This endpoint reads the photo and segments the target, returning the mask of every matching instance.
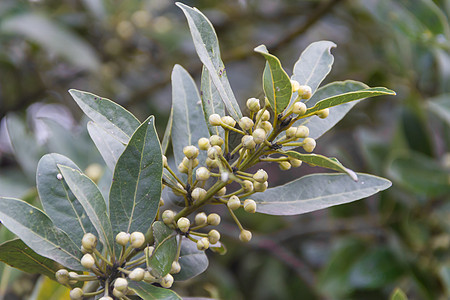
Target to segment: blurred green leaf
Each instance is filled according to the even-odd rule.
[[[400,113],[402,129],[402,133],[408,146],[412,151],[416,151],[428,156],[432,156],[433,154],[432,142],[428,128],[428,124],[424,118],[422,118],[421,113],[407,107],[402,108]]]
[[[217,89],[214,85],[211,78],[210,74],[207,68],[204,65],[202,69],[201,82],[201,92],[202,106],[206,123],[209,131],[211,135],[218,135],[224,138],[224,129],[220,126],[212,126],[209,122],[209,116],[213,114],[218,114],[221,116],[225,116],[225,107],[223,102]]]
[[[444,286],[446,293],[447,296],[450,296],[450,267],[448,266],[442,266],[440,269],[440,277],[441,281]]]
[[[447,123],[447,126],[450,126],[450,94],[443,94],[441,95],[431,99],[429,99],[428,103],[427,101],[428,109],[434,113]]]
[[[153,230],[153,234],[155,241],[155,248],[152,255],[149,259],[149,267],[152,268],[151,273],[158,278],[162,277],[169,273],[172,263],[175,258],[177,250],[177,246],[176,235],[174,234],[174,230],[170,228],[160,221],[157,221],[152,224]]]
[[[181,268],[180,273],[172,275],[176,281],[181,281],[189,279],[198,275],[202,273],[207,269],[208,265],[208,259],[204,251],[197,250],[197,245],[188,239],[184,237],[181,242],[181,249],[180,254],[179,261]]]
[[[396,288],[393,292],[390,297],[390,300],[408,300],[408,298],[404,292],[399,288]]]
[[[142,282],[144,281],[138,282],[130,281],[128,287],[134,291],[144,300],[181,300],[183,299],[173,291],[168,289],[157,287],[148,283]]]

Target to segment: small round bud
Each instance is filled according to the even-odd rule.
[[[313,139],[308,137],[304,139],[303,144],[302,146],[304,150],[308,152],[312,152],[316,146],[316,141]]]
[[[256,211],[256,202],[254,200],[250,199],[246,199],[243,204],[244,208],[245,211],[249,213],[255,213]]]
[[[76,284],[78,281],[78,274],[75,272],[69,272],[69,284],[72,285]]]
[[[247,131],[251,129],[254,125],[254,121],[247,117],[242,117],[239,122],[239,126],[240,126],[242,130]]]
[[[297,129],[296,127],[291,127],[287,129],[286,132],[286,136],[288,139],[293,138],[295,138],[295,136]]]
[[[257,192],[263,192],[267,189],[268,185],[268,183],[266,180],[264,183],[256,182],[254,184],[254,191]]]
[[[185,156],[189,159],[193,159],[197,157],[199,153],[199,149],[197,147],[190,145],[192,146],[187,146],[183,148],[183,152]]]
[[[221,119],[222,123],[227,125],[231,127],[234,127],[236,123],[236,121],[230,116],[223,116]]]
[[[172,287],[174,280],[172,275],[168,274],[164,276],[161,280],[160,285],[165,288],[168,288]]]
[[[241,204],[240,199],[236,196],[234,195],[230,197],[227,203],[227,205],[231,210],[235,210],[239,208]]]
[[[246,135],[242,137],[241,141],[244,148],[249,149],[254,149],[256,145],[255,140],[254,142],[253,136],[247,135]]]
[[[178,170],[180,173],[184,173],[187,174],[188,172],[188,167],[185,166],[185,164],[181,163],[178,166]]]
[[[128,286],[128,281],[124,278],[117,278],[114,283],[114,288],[121,292],[126,291],[126,290]]]
[[[133,271],[132,270],[128,276],[131,280],[136,281],[142,281],[144,278],[145,274],[145,270],[141,268],[135,268]]]
[[[165,210],[162,214],[162,219],[165,224],[168,225],[173,223],[175,214],[172,210]]]
[[[229,173],[227,172],[222,172],[220,175],[221,180],[222,182],[226,182],[229,181]]]
[[[59,181],[61,181],[63,178],[62,174],[58,173],[57,176],[56,176]]]
[[[173,261],[171,267],[170,274],[176,274],[180,272],[181,271],[181,267],[178,261]]]
[[[91,164],[86,168],[84,172],[86,176],[87,176],[95,182],[98,182],[99,180],[102,176],[104,172],[104,171],[101,165],[97,163],[92,163],[94,164]]]
[[[145,271],[144,275],[144,279],[143,280],[148,283],[158,282],[157,281],[157,280],[153,275],[152,276],[150,272],[146,271]]]
[[[189,219],[185,218],[186,217],[182,217],[177,221],[177,225],[180,230],[181,231],[185,233],[189,230],[190,224],[190,223]]]
[[[152,246],[147,246],[144,250],[144,254],[148,257],[152,256],[153,252],[155,248]]]
[[[309,136],[309,128],[303,125],[302,125],[298,127],[296,132],[295,134],[296,138],[305,138]]]
[[[217,161],[214,159],[210,159],[212,158],[207,157],[205,161],[206,164],[209,169],[213,169],[218,167]]]
[[[197,187],[191,192],[191,196],[194,201],[199,201],[204,199],[207,193],[203,188],[199,188]]]
[[[82,289],[77,287],[78,288],[75,288],[71,290],[69,296],[70,294],[70,299],[74,300],[78,300],[83,298],[84,293]]]
[[[222,124],[220,115],[216,114],[213,114],[209,116],[209,123],[213,126],[220,126]]]
[[[325,109],[318,111],[316,114],[318,117],[323,119],[328,117],[329,113],[329,108],[325,108]]]
[[[94,266],[95,262],[95,261],[92,255],[88,253],[81,258],[81,265],[86,268],[89,269],[90,269]]]
[[[224,141],[220,136],[216,135],[212,135],[209,140],[211,145],[214,146],[219,146],[219,147],[223,145]]]
[[[306,110],[307,110],[307,106],[302,102],[295,102],[293,106],[293,110],[292,110],[294,114],[302,115],[305,114]]]
[[[162,155],[163,167],[167,167],[166,168],[168,167],[167,158],[165,155]]]
[[[83,236],[82,241],[82,246],[88,251],[93,251],[94,248],[96,248],[97,242],[97,237],[91,233],[87,233]]]
[[[252,237],[252,233],[250,231],[246,230],[242,230],[240,233],[239,238],[242,242],[248,242],[250,241]]]
[[[130,234],[125,232],[119,232],[116,236],[116,241],[118,244],[122,246],[126,246],[128,243],[130,238]]]
[[[221,219],[219,215],[215,213],[212,213],[208,215],[207,219],[207,223],[210,225],[216,226],[220,224]]]
[[[209,248],[209,239],[205,237],[200,239],[197,242],[197,249],[201,251],[203,251]]]
[[[279,167],[280,169],[286,171],[284,170],[289,170],[291,168],[291,164],[287,161],[282,161],[284,162],[279,162]]]
[[[290,163],[292,167],[297,168],[295,167],[300,167],[302,163],[302,161],[298,159],[293,158],[289,158],[289,163]]]
[[[268,121],[270,118],[270,114],[268,110],[260,110],[257,114],[257,120],[259,117],[261,121]]]
[[[259,128],[255,130],[252,135],[253,139],[256,144],[260,144],[265,140],[266,136],[266,132],[261,128]]]
[[[259,123],[258,128],[259,128],[263,129],[266,133],[266,134],[272,131],[273,127],[271,123],[267,121],[264,121]]]
[[[208,233],[208,238],[210,243],[213,244],[217,243],[220,239],[220,234],[217,230],[213,229]]]
[[[60,269],[55,273],[55,277],[58,282],[63,285],[65,285],[69,283],[69,274],[68,270],[64,269]]]
[[[92,253],[92,249],[91,251],[87,251],[82,245],[81,248],[81,252],[84,254],[88,253]]]
[[[163,199],[161,198],[160,197],[159,205],[160,207],[164,206],[165,203]]]
[[[226,194],[226,187],[223,187],[223,188],[219,190],[216,194],[218,196],[222,196]]]
[[[211,146],[209,142],[209,139],[204,137],[198,140],[198,145],[200,150],[208,150]]]
[[[196,171],[196,179],[200,181],[205,181],[209,179],[210,177],[210,171],[205,167],[199,167]]]
[[[140,248],[145,242],[145,237],[143,233],[141,232],[132,232],[130,236],[130,243],[133,248]]]
[[[98,299],[100,300],[113,300],[113,298],[108,296],[104,296],[100,298]]]
[[[291,81],[292,91],[292,92],[296,92],[300,87],[300,85],[298,81],[294,80],[289,80]]]
[[[246,103],[247,108],[251,111],[254,112],[256,112],[260,110],[260,103],[259,99],[255,98],[249,98]]]
[[[199,164],[199,160],[197,158],[193,159],[189,159],[186,157],[184,157],[182,161],[182,164],[187,168],[185,169],[189,169],[190,167],[194,168],[198,166]]]
[[[298,90],[298,95],[303,99],[307,99],[311,98],[312,94],[312,91],[310,87],[306,85],[301,85]]]
[[[243,189],[245,193],[252,192],[253,190],[253,182],[249,180],[244,180],[242,186]]]
[[[257,181],[258,182],[263,183],[268,180],[268,175],[266,171],[262,169],[260,169],[253,175],[253,179]]]
[[[123,292],[118,290],[115,288],[114,287],[112,294],[113,292],[113,295],[117,298],[122,299],[124,295],[124,293]]]
[[[203,212],[199,213],[195,216],[195,224],[198,225],[202,225],[206,223],[207,221],[207,215]]]

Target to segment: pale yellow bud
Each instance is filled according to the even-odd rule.
[[[236,122],[232,117],[228,116],[223,116],[221,119],[222,123],[223,123],[231,127],[234,127],[236,123]]]
[[[69,295],[70,297],[70,299],[74,300],[78,300],[83,298],[84,293],[82,289],[77,287],[78,288],[75,288],[71,290]]]
[[[260,110],[260,103],[259,99],[255,98],[249,98],[246,103],[247,108],[251,111],[254,112],[256,112]]]
[[[242,117],[239,122],[239,126],[240,126],[242,130],[247,131],[251,129],[254,125],[254,121],[247,117]]]
[[[187,174],[188,172],[188,168],[183,162],[179,164],[178,167],[179,168],[177,168],[180,173],[183,173]]]
[[[289,170],[291,168],[291,164],[287,161],[282,161],[284,162],[279,162],[279,168],[282,170]]]
[[[252,136],[248,135],[246,135],[242,137],[241,141],[243,145],[244,148],[249,149],[254,149],[256,146],[256,144]]]
[[[291,80],[292,92],[296,92],[300,87],[300,86],[299,82],[295,80]]]
[[[145,237],[143,233],[141,232],[132,232],[130,236],[130,243],[131,247],[136,248],[140,248],[145,242]]]
[[[268,180],[268,175],[266,171],[262,169],[260,169],[253,175],[253,179],[257,181],[258,182],[263,183]]]
[[[209,248],[209,239],[205,237],[202,238],[197,241],[197,249],[201,251],[203,251]]]
[[[166,168],[168,167],[167,158],[165,155],[162,155],[163,167],[167,167]]]
[[[198,140],[198,145],[200,150],[208,150],[211,146],[209,142],[209,139],[204,137]]]
[[[205,162],[207,166],[209,169],[213,169],[218,167],[217,161],[214,159],[212,159],[208,157]]]
[[[214,146],[219,146],[219,147],[223,145],[224,141],[220,136],[216,135],[212,135],[209,140],[211,145]]]
[[[216,194],[218,196],[222,196],[226,194],[226,187],[223,187],[223,188],[219,190]]]
[[[165,288],[169,288],[172,287],[174,280],[172,275],[170,274],[168,274],[164,276],[161,280],[160,285]]]
[[[259,128],[263,129],[266,133],[266,134],[272,131],[273,127],[271,123],[267,121],[264,121],[259,123],[258,128]]]
[[[63,285],[67,285],[69,282],[69,274],[68,270],[64,269],[60,269],[55,273],[55,277],[58,282]]]
[[[312,91],[310,87],[306,85],[301,85],[298,90],[298,95],[303,99],[307,99],[311,98],[312,94]]]
[[[270,114],[268,110],[262,110],[258,111],[256,119],[260,118],[261,121],[268,121],[270,118]]]
[[[81,258],[81,265],[87,269],[91,269],[94,266],[95,262],[95,261],[92,255],[88,253]]]
[[[204,199],[207,193],[205,189],[197,187],[191,192],[191,196],[194,201],[200,201]]]
[[[220,126],[222,123],[220,115],[217,114],[213,114],[209,116],[209,123],[213,126]]]
[[[193,159],[197,157],[199,153],[199,149],[197,147],[190,145],[192,146],[188,146],[184,147],[183,152],[185,156],[189,159]]]
[[[122,246],[126,246],[128,243],[130,238],[130,234],[125,232],[119,232],[116,236],[116,241],[118,244]]]
[[[239,239],[243,242],[249,242],[251,240],[252,236],[251,232],[247,230],[243,230],[240,232]]]
[[[198,225],[202,225],[206,223],[207,221],[207,215],[203,212],[199,213],[195,216],[195,224]]]
[[[249,193],[247,192],[252,192],[253,190],[253,182],[249,180],[244,180],[243,185],[242,183],[242,187],[244,191],[244,192]]]
[[[151,274],[149,271],[145,271],[144,275],[144,279],[143,279],[145,282],[150,283],[157,282],[157,279],[152,275]]]
[[[97,241],[97,237],[91,233],[87,233],[83,236],[82,241],[82,245],[86,251],[91,252],[95,247],[96,249]]]
[[[298,127],[296,132],[295,134],[296,138],[305,138],[309,136],[309,128],[303,125],[302,125]]]
[[[122,291],[120,291],[114,287],[113,292],[112,292],[115,297],[121,299],[123,298],[124,294]]]
[[[246,199],[243,204],[244,208],[245,211],[249,213],[255,213],[256,211],[256,202],[254,200],[250,199]]]
[[[122,278],[118,277],[114,282],[114,288],[118,290],[119,291],[126,291],[126,290],[128,286],[128,281],[124,278]]]
[[[325,108],[325,109],[318,111],[316,114],[318,117],[323,119],[328,117],[329,113],[329,108]]]
[[[212,213],[208,215],[207,219],[207,223],[210,225],[216,226],[220,224],[221,219],[219,215],[215,213]]]
[[[263,183],[257,182],[254,183],[254,191],[257,192],[263,192],[267,189],[268,185],[268,182],[267,181]]]
[[[190,224],[190,223],[189,219],[185,218],[186,217],[182,217],[177,221],[177,225],[180,230],[181,231],[185,233],[189,230]]]
[[[301,115],[305,114],[306,110],[307,110],[307,106],[302,102],[295,102],[293,106],[293,113],[296,114]]]
[[[180,272],[181,271],[181,267],[178,261],[173,261],[171,267],[170,274],[176,274]]]
[[[174,211],[170,210],[165,210],[162,214],[162,219],[165,224],[168,225],[173,223],[175,214]]]
[[[239,208],[241,204],[240,199],[236,196],[234,195],[230,197],[227,203],[227,205],[231,210],[235,210]]]
[[[286,132],[286,136],[288,139],[293,138],[295,137],[297,129],[296,127],[291,127],[287,129]]]
[[[145,274],[145,270],[141,268],[135,268],[135,269],[131,271],[128,275],[129,278],[134,281],[142,281],[144,278]]]
[[[196,179],[200,181],[205,181],[209,179],[210,177],[210,171],[205,167],[201,167],[196,170]]]
[[[315,149],[316,145],[316,141],[313,139],[308,137],[304,139],[303,144],[302,146],[304,150],[308,152],[312,152]]]
[[[302,161],[298,159],[293,158],[289,158],[289,163],[290,161],[291,166],[295,168],[296,167],[300,167],[302,163]]]
[[[210,243],[213,244],[217,243],[220,239],[220,234],[217,230],[213,229],[208,233],[208,238]]]
[[[266,136],[266,131],[265,133],[264,129],[259,128],[255,130],[254,131],[252,135],[253,139],[256,144],[260,144],[265,140]]]

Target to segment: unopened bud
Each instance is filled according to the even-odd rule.
[[[112,297],[108,296],[104,296],[100,298],[98,299],[100,300],[114,300]]]
[[[244,148],[249,149],[254,149],[256,145],[256,144],[252,136],[248,135],[246,135],[242,137],[241,141]]]
[[[202,225],[206,223],[207,221],[207,215],[203,212],[199,213],[195,216],[195,224],[198,225]]]
[[[143,279],[145,282],[150,283],[157,282],[157,279],[152,275],[151,274],[149,271],[145,271],[144,275],[144,279]]]
[[[303,125],[302,125],[298,127],[296,132],[295,134],[296,138],[305,138],[309,136],[309,128]]]
[[[231,210],[235,210],[239,208],[241,204],[240,199],[236,196],[234,195],[230,197],[227,203],[227,205]]]
[[[316,145],[316,141],[313,139],[308,137],[303,140],[303,144],[302,146],[304,150],[308,152],[312,152],[315,149]]]
[[[199,149],[197,147],[190,145],[192,146],[188,146],[184,147],[183,152],[185,156],[189,159],[193,159],[197,157],[199,153]]]
[[[191,196],[194,201],[200,201],[204,199],[207,193],[205,189],[197,187],[191,192]]]
[[[118,244],[122,246],[126,246],[128,243],[130,238],[130,234],[125,232],[119,232],[116,236],[116,241]]]
[[[203,251],[209,248],[209,239],[205,237],[200,239],[197,242],[197,249],[201,251]]]
[[[207,150],[209,149],[211,145],[210,146],[209,139],[204,137],[198,140],[198,145],[200,150]]]
[[[298,159],[293,158],[289,158],[289,161],[292,167],[297,168],[295,167],[300,167],[302,163],[302,161]]]
[[[222,123],[228,125],[230,127],[234,127],[236,123],[236,121],[230,116],[223,116],[221,119]]]
[[[245,211],[249,213],[255,213],[256,211],[256,202],[254,200],[250,199],[246,199],[243,204],[244,208]]]
[[[260,103],[259,99],[255,98],[249,98],[246,103],[247,108],[251,111],[254,112],[256,112],[260,110]]]
[[[259,128],[255,130],[252,135],[253,139],[256,144],[260,144],[265,140],[266,136],[266,132],[261,128]]]
[[[69,272],[69,284],[72,285],[76,284],[78,281],[78,274],[75,272]]]
[[[246,231],[245,229],[240,232],[239,239],[243,242],[249,242],[251,240],[252,236],[251,232],[247,230]]]
[[[209,179],[210,177],[210,171],[205,167],[201,167],[196,170],[196,179],[200,181],[205,181]]]
[[[293,110],[292,110],[294,114],[297,114],[301,116],[301,115],[305,114],[306,110],[307,110],[307,106],[302,102],[295,102],[293,106]]]
[[[162,155],[163,167],[167,167],[166,168],[168,167],[167,158],[165,155]]]
[[[209,140],[212,147],[213,146],[219,146],[219,147],[223,145],[224,141],[220,136],[216,135],[212,135]]]
[[[95,261],[92,255],[88,253],[81,258],[81,265],[87,269],[91,269],[94,266],[95,262]]]
[[[172,287],[174,280],[172,275],[168,274],[164,276],[161,280],[160,285],[165,288],[168,288]]]
[[[259,117],[261,121],[268,121],[270,118],[270,114],[268,110],[260,110],[257,114],[257,120]]]
[[[207,166],[209,169],[213,169],[218,167],[217,161],[214,159],[212,159],[208,157],[205,162]]]
[[[145,270],[141,268],[136,268],[128,274],[128,276],[131,280],[136,281],[142,281],[144,278],[145,274]]]
[[[222,196],[226,194],[226,187],[223,187],[223,188],[219,190],[216,194],[218,196]]]
[[[291,168],[291,164],[287,161],[282,161],[284,162],[279,162],[279,167],[280,169],[286,171],[284,170],[289,170]]]
[[[97,237],[91,233],[87,233],[83,236],[82,241],[82,246],[88,251],[93,251],[94,248],[96,248],[97,242]]]
[[[311,98],[312,94],[312,91],[310,87],[306,85],[301,85],[297,91],[299,96],[303,99],[307,99]]]
[[[181,271],[181,267],[178,261],[173,261],[171,267],[170,274],[176,274],[180,272]]]
[[[185,233],[189,230],[190,224],[190,223],[189,219],[185,218],[186,217],[182,217],[177,221],[177,225],[180,230],[181,231]]]
[[[77,287],[78,288],[75,288],[71,290],[69,296],[70,294],[70,299],[74,300],[78,300],[83,298],[84,293],[82,289]]]
[[[263,183],[268,180],[268,175],[266,171],[262,169],[260,169],[253,175],[253,179],[257,181],[258,182]]]
[[[251,129],[254,125],[254,123],[250,118],[246,117],[242,117],[239,122],[239,126],[245,131],[247,131]]]
[[[147,246],[144,250],[144,254],[148,257],[152,256],[153,252],[155,248],[152,246]]]
[[[217,230],[213,229],[208,233],[208,238],[210,243],[213,244],[217,243],[220,239],[220,234]]]
[[[323,119],[328,117],[329,113],[329,108],[325,108],[325,109],[318,111],[316,114],[318,117]]]
[[[253,182],[249,180],[244,180],[242,186],[243,189],[245,193],[252,192],[253,190]]]
[[[188,172],[188,166],[187,168],[183,162],[178,165],[178,170],[180,173],[184,173],[187,174]]]
[[[259,123],[258,128],[259,128],[263,129],[266,133],[266,134],[271,132],[273,128],[272,124],[268,121],[263,121]]]
[[[67,285],[69,282],[69,274],[68,270],[64,269],[60,269],[55,273],[55,277],[58,282],[63,285]]]
[[[216,114],[213,114],[209,116],[209,123],[213,126],[220,126],[221,124],[221,119],[220,115]]]
[[[119,277],[119,278],[116,279],[114,283],[114,288],[121,292],[126,291],[126,290],[128,286],[128,281],[124,278]]]
[[[221,219],[219,215],[215,213],[210,213],[212,214],[208,215],[207,219],[207,223],[210,225],[216,226],[220,224]]]
[[[254,184],[254,191],[257,192],[263,192],[267,189],[268,185],[268,183],[266,180],[264,183],[256,182]]]
[[[297,129],[296,127],[291,127],[287,129],[286,132],[286,136],[288,139],[293,138],[295,137]]]
[[[141,232],[132,232],[130,236],[130,243],[133,248],[140,248],[145,242],[145,237],[143,233]]]
[[[175,214],[172,210],[165,210],[162,214],[162,219],[165,224],[168,225],[173,223]]]
[[[292,92],[296,92],[300,87],[300,85],[298,81],[294,80],[289,80],[291,81],[292,91]]]
[[[118,290],[114,287],[113,292],[112,291],[114,297],[121,299],[123,298],[124,294],[123,292]]]

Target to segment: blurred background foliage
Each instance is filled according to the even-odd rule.
[[[318,141],[317,152],[335,157],[354,170],[384,176],[393,181],[394,187],[372,198],[305,215],[281,218],[262,215],[246,216],[245,225],[254,231],[254,241],[243,246],[237,239],[237,231],[231,223],[224,222],[221,231],[229,251],[224,257],[210,252],[210,268],[199,277],[174,285],[182,296],[203,296],[224,299],[388,299],[397,286],[411,299],[448,299],[450,295],[450,54],[449,0],[308,0],[263,0],[207,1],[181,1],[199,8],[210,18],[217,31],[230,82],[241,104],[249,97],[262,97],[261,78],[264,61],[251,50],[262,42],[280,59],[289,74],[303,49],[313,41],[330,40],[336,43],[334,68],[326,81],[353,79],[375,86],[385,86],[398,92],[397,96],[366,101],[355,107],[337,126]],[[137,1],[77,0],[1,0],[0,6],[0,195],[21,198],[39,205],[35,188],[35,172],[38,160],[44,153],[57,152],[68,156],[88,173],[106,169],[86,131],[86,122],[66,91],[70,88],[85,90],[112,99],[128,108],[142,120],[151,114],[155,115],[159,132],[163,132],[171,103],[170,72],[176,62],[186,67],[199,83],[200,63],[195,53],[184,16],[172,1],[154,0]],[[0,299],[66,299],[68,293],[50,280],[26,274],[0,263]],[[280,184],[294,177],[321,170],[305,167],[281,174],[277,167],[271,168],[270,185]],[[107,192],[110,173],[105,173],[99,183]],[[0,233],[0,242],[13,238],[2,226]]]

